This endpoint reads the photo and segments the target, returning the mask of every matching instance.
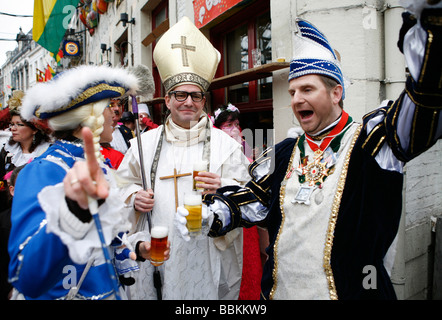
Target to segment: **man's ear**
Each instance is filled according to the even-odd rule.
[[[170,106],[169,108],[171,98],[170,97],[167,93],[165,97],[164,97],[166,106],[170,111]]]
[[[334,104],[339,104],[340,99],[341,100],[343,93],[343,87],[339,84],[338,83],[331,91],[331,97]]]

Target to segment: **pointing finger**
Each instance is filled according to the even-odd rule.
[[[84,150],[86,159],[91,176],[95,181],[97,171],[100,170],[100,169],[95,153],[93,138],[93,135],[90,129],[90,128],[86,127],[82,128],[82,134],[84,145]]]

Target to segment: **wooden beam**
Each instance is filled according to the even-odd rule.
[[[278,70],[283,69],[289,67],[289,62],[273,62],[267,64],[241,71],[221,77],[214,79],[211,84],[208,90],[213,90],[222,88],[230,86],[237,84],[251,81],[268,77],[272,76],[272,72]]]
[[[144,103],[148,105],[159,104],[164,103],[165,101],[164,97],[158,97],[160,98],[155,98],[151,100],[138,102],[138,104]]]
[[[147,47],[149,45],[157,39],[164,33],[169,29],[169,19],[166,19],[156,28],[147,36],[142,40],[142,44]]]

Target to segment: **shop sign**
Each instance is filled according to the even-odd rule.
[[[199,29],[220,15],[236,5],[243,0],[194,0],[193,2],[195,19],[195,24]]]

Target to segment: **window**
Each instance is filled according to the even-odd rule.
[[[240,71],[248,69],[249,65],[248,53],[249,49],[247,25],[243,25],[228,33],[225,40],[226,48],[226,64],[227,74],[231,74]],[[232,103],[244,102],[248,102],[249,94],[248,90],[249,84],[248,82],[228,87],[227,100]]]
[[[211,39],[216,48],[222,53],[223,57],[216,77],[219,77],[248,69],[271,62],[272,51],[271,32],[271,25],[269,1],[257,1],[251,5],[245,8],[230,18],[220,23],[211,30]],[[256,81],[246,82],[229,86],[221,93],[217,92],[214,96],[214,104],[224,104],[229,102],[239,107],[241,111],[256,110],[257,104],[259,109],[264,110],[272,110],[272,77],[267,77]]]
[[[154,30],[164,22],[168,17],[168,1],[162,1],[152,12],[152,30]],[[153,69],[152,71],[154,79],[155,85],[155,92],[154,97],[162,97],[166,94],[163,92],[163,88],[161,80],[158,69],[154,61],[153,62]],[[154,50],[156,42],[162,37],[160,35],[152,44],[152,53]]]
[[[270,16],[269,12],[257,18],[256,27],[256,45],[260,59],[260,64],[265,64],[272,61],[272,56],[271,28]],[[258,93],[257,91],[258,100],[268,99],[272,99],[272,77],[269,77],[258,80]]]
[[[222,22],[210,29],[210,40],[222,56],[215,78],[217,78],[266,64],[271,62],[272,56],[271,27],[270,4],[269,0],[257,0]],[[251,136],[250,145],[258,154],[268,146],[273,144],[273,120],[272,93],[273,77],[267,77],[258,80],[232,85],[222,89],[216,89],[212,91],[212,112],[221,104],[233,103],[240,111],[240,124],[242,129],[250,129]]]
[[[271,25],[269,11],[267,13],[252,19],[246,23],[227,33],[225,37],[226,67],[226,74],[230,74],[264,64],[271,61]],[[250,102],[249,98],[255,96],[257,100],[272,99],[272,77],[257,80],[257,85],[248,82],[228,87],[227,100],[232,103],[243,103]],[[257,91],[250,92],[249,88]],[[252,39],[248,36],[251,35]]]
[[[166,21],[168,20],[168,0],[162,0],[152,11],[152,31],[160,29],[165,32],[168,27],[168,21],[166,27],[164,27]],[[159,72],[154,60],[152,58],[152,74],[154,81],[155,85],[155,89],[154,98],[164,97],[165,95],[164,89]],[[153,111],[152,118],[155,123],[159,124],[163,123],[164,117],[167,111],[167,108],[164,103],[157,103],[152,105]],[[161,35],[152,42],[152,55],[155,48],[156,43],[161,37]],[[159,27],[162,25],[163,27]]]
[[[128,39],[128,33],[127,28],[120,37],[114,44],[115,55],[114,56],[114,64],[118,66],[128,66],[129,64],[129,59],[128,48],[129,44]]]

